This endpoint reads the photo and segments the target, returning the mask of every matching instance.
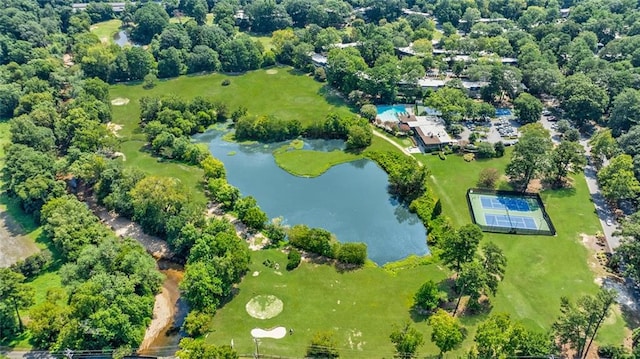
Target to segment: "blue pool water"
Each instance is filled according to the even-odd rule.
[[[512,113],[511,109],[507,108],[497,108],[496,111],[496,116],[511,116],[512,114]]]
[[[401,105],[385,105],[381,106],[377,106],[378,118],[384,122],[398,122],[398,114],[404,113],[408,112],[405,106]]]

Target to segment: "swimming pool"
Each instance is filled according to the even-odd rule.
[[[383,106],[377,106],[377,111],[378,115],[377,117],[384,122],[398,122],[398,114],[409,113],[408,108],[403,105],[385,105]]]
[[[511,109],[507,108],[497,108],[496,111],[496,116],[500,117],[501,116],[511,116],[512,114],[512,113]]]

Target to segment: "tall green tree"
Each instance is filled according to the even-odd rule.
[[[542,103],[538,99],[531,95],[527,93],[521,93],[514,101],[514,109],[516,114],[520,119],[521,122],[526,124],[530,123],[538,122],[542,113],[543,107]]]
[[[591,157],[597,168],[600,168],[604,160],[612,158],[619,153],[620,147],[613,137],[610,129],[604,129],[595,133],[590,140],[589,143],[591,147]]]
[[[166,230],[165,225],[170,217],[179,213],[181,208],[185,206],[188,200],[185,190],[176,179],[168,177],[161,177],[149,176],[139,181],[131,191],[132,202],[134,210],[133,217],[147,232],[155,234],[164,234]]]
[[[393,331],[390,335],[391,342],[393,343],[395,348],[397,357],[404,359],[408,359],[415,358],[417,355],[418,348],[424,344],[424,338],[421,332],[420,332],[408,322],[406,322],[399,326],[395,326]]]
[[[565,180],[568,174],[572,173],[573,174],[582,172],[586,163],[585,151],[581,143],[564,140],[552,150],[549,157],[549,161],[547,171],[547,176],[557,185],[561,185]]]
[[[551,139],[548,131],[538,123],[523,126],[520,130],[522,134],[512,154],[512,158],[506,169],[506,173],[514,183],[518,184],[521,191],[525,191],[530,181],[540,175],[546,167],[549,153],[552,147]]]
[[[33,288],[24,283],[25,278],[22,274],[15,272],[8,268],[0,268],[0,304],[1,304],[13,309],[18,320],[19,330],[22,331],[23,327],[22,319],[20,315],[20,309],[24,309],[33,304],[35,292]]]
[[[442,250],[440,257],[443,261],[443,263],[456,272],[460,271],[463,264],[472,261],[475,256],[478,246],[483,237],[483,234],[480,228],[474,224],[468,224],[461,227],[457,230],[446,235],[443,240],[440,246]]]
[[[597,175],[598,179],[603,195],[608,199],[612,201],[617,201],[634,198],[640,191],[640,182],[635,178],[634,171],[633,160],[631,156],[625,154],[621,154],[611,159],[610,163],[599,171]]]
[[[578,127],[582,127],[590,121],[597,121],[601,118],[609,103],[609,96],[604,88],[596,84],[588,77],[582,73],[578,73],[566,78],[559,89],[561,103],[561,107],[565,112],[567,118],[575,123]]]
[[[154,2],[149,2],[140,7],[133,15],[133,19],[136,24],[136,26],[132,32],[132,37],[134,41],[147,45],[156,34],[160,34],[165,27],[169,25],[169,16],[162,5]]]
[[[552,349],[554,345],[550,336],[543,333],[529,331],[519,322],[512,321],[509,315],[504,313],[492,314],[487,320],[478,326],[474,340],[476,345],[475,350],[477,357],[482,359],[511,357],[522,356],[538,356],[542,357],[553,353]]]
[[[463,329],[456,318],[440,308],[435,314],[430,317],[428,323],[432,328],[431,340],[433,341],[440,350],[439,358],[441,357],[447,352],[459,346],[464,338]]]
[[[609,118],[608,127],[612,130],[613,134],[617,136],[627,131],[634,126],[640,124],[640,90],[630,88],[626,88],[619,94],[615,97]]]
[[[580,358],[584,357],[588,351],[601,325],[610,313],[615,300],[615,293],[609,290],[601,289],[597,295],[587,295],[579,298],[575,304],[571,303],[566,297],[561,298],[561,315],[553,325],[554,332],[560,344],[566,345],[575,350]]]

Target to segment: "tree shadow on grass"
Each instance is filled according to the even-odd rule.
[[[349,104],[341,95],[338,91],[339,90],[333,89],[330,85],[326,84],[319,89],[317,93],[325,98],[326,102],[330,104],[337,107],[346,107],[354,112],[358,112],[359,109]]]
[[[566,187],[562,188],[555,189],[549,190],[547,190],[543,192],[546,196],[553,198],[565,198],[575,196],[576,192],[576,191],[575,187]]]

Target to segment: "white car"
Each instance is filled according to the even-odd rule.
[[[613,224],[612,220],[611,219],[607,219],[606,222],[607,226],[612,226]]]

